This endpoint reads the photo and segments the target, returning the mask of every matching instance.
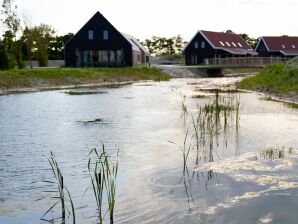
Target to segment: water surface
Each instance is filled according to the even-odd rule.
[[[32,223],[44,223],[39,219],[51,204],[51,199],[37,200],[42,196],[50,197],[50,193],[43,193],[51,187],[41,182],[53,178],[48,162],[50,150],[54,152],[64,174],[66,184],[72,193],[77,209],[77,223],[96,223],[96,209],[91,190],[82,196],[90,182],[87,172],[88,154],[93,147],[101,148],[100,140],[104,141],[108,152],[114,155],[120,148],[115,215],[115,223],[296,223],[298,200],[297,192],[298,186],[298,154],[296,150],[298,143],[298,111],[280,103],[261,100],[259,95],[250,93],[239,93],[241,105],[240,126],[238,132],[233,124],[228,127],[225,136],[221,128],[214,149],[214,162],[200,162],[198,167],[195,163],[195,154],[193,150],[188,161],[189,174],[181,178],[183,170],[183,161],[178,146],[182,146],[189,122],[184,122],[181,106],[183,100],[191,113],[197,113],[197,108],[209,102],[215,94],[201,89],[206,88],[228,87],[238,78],[207,78],[205,79],[174,79],[168,82],[150,82],[103,90],[105,94],[81,95],[69,95],[60,90],[16,95],[0,96],[0,223],[15,224]],[[260,152],[270,146],[293,147],[292,152],[279,159],[259,158]],[[197,94],[204,94],[205,98],[191,98]],[[220,93],[226,97],[231,97],[226,93]],[[100,122],[90,122],[100,118]],[[169,141],[177,143],[172,145]]]

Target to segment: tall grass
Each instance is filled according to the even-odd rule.
[[[103,223],[104,217],[103,209],[103,200],[105,194],[108,204],[108,208],[110,224],[114,224],[114,211],[115,207],[116,187],[116,182],[118,170],[118,152],[117,155],[117,159],[116,163],[113,163],[109,154],[106,152],[104,144],[102,142],[102,148],[101,152],[94,148],[90,151],[89,156],[93,154],[95,155],[95,162],[89,157],[88,164],[88,170],[90,175],[92,188],[96,202],[98,214],[99,223]]]
[[[56,194],[51,198],[57,200],[44,214],[41,219],[45,221],[52,222],[57,219],[60,219],[62,224],[65,224],[66,220],[70,217],[71,214],[72,218],[72,223],[75,224],[76,221],[75,216],[75,209],[73,201],[70,193],[67,187],[65,187],[64,178],[62,173],[57,162],[53,153],[54,152],[50,152],[50,157],[49,161],[51,168],[52,171],[54,175],[55,181],[45,181],[43,182],[53,184],[55,185],[57,189],[55,190],[50,190],[45,192],[54,193]],[[58,205],[60,205],[61,209],[61,216],[50,220],[49,220],[44,217]],[[71,208],[71,213],[67,206],[67,203],[69,203]]]
[[[255,76],[249,77],[245,79],[239,83],[239,87],[245,89],[251,89],[260,91],[264,91],[274,93],[286,93],[293,92],[298,93],[298,68],[289,68],[284,64],[272,64],[274,65],[269,65],[264,68],[260,73]]]

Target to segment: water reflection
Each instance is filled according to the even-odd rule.
[[[96,209],[92,192],[88,192],[82,197],[84,191],[91,181],[86,177],[88,152],[94,147],[99,146],[99,139],[103,140],[109,152],[115,154],[114,149],[120,149],[115,214],[115,223],[165,223],[214,223],[228,223],[232,220],[239,223],[253,223],[269,219],[283,223],[289,223],[298,218],[294,208],[298,205],[297,196],[293,193],[297,187],[297,152],[298,119],[297,110],[272,102],[259,100],[259,95],[244,93],[219,93],[228,101],[241,95],[241,113],[238,131],[236,127],[235,114],[230,117],[226,116],[227,128],[223,109],[219,120],[216,114],[206,116],[201,109],[201,122],[198,121],[199,108],[209,104],[216,97],[214,92],[198,92],[198,89],[208,88],[212,89],[221,88],[223,84],[229,86],[239,78],[214,79],[176,79],[169,82],[151,83],[144,85],[134,85],[108,90],[106,94],[72,95],[57,91],[0,97],[0,171],[0,223],[40,223],[40,218],[50,202],[34,202],[39,198],[45,186],[31,182],[46,180],[51,175],[47,160],[50,150],[53,150],[58,160],[76,204],[79,223],[96,223]],[[293,146],[293,152],[275,160],[268,158],[256,159],[267,145]],[[183,146],[187,128],[190,129],[187,140],[186,149],[191,145],[187,166],[184,173],[183,158],[177,146]],[[181,95],[186,96],[184,100],[188,113],[185,124],[181,115]],[[200,126],[205,129],[204,134],[193,135],[196,126],[200,131]],[[89,122],[85,125],[77,121],[96,121],[97,118],[103,121]],[[203,98],[192,98],[198,94],[208,96]],[[255,207],[251,216],[245,211]],[[169,139],[177,144],[168,144]],[[288,216],[277,216],[283,212]],[[224,103],[219,100],[218,107]],[[187,85],[193,82],[197,85]]]

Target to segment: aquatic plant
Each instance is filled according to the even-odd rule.
[[[57,189],[58,190],[52,190],[46,191],[44,192],[53,193],[58,193],[58,195],[53,196],[52,199],[59,199],[42,215],[41,220],[52,222],[57,219],[61,219],[61,224],[65,224],[65,221],[70,217],[70,213],[72,216],[72,223],[75,224],[76,220],[75,219],[75,209],[73,201],[70,193],[67,187],[65,187],[64,179],[63,175],[55,158],[53,152],[50,152],[50,157],[49,162],[53,173],[55,178],[55,181],[45,181],[43,182],[48,183],[56,185]],[[54,209],[58,204],[60,204],[61,210],[61,217],[56,218],[48,220],[45,217],[48,213]],[[71,208],[71,212],[69,210],[67,206],[67,202],[69,203]]]
[[[103,200],[104,192],[107,197],[108,204],[108,208],[110,219],[110,223],[113,223],[114,212],[115,206],[116,180],[118,171],[118,158],[117,160],[116,163],[112,163],[110,155],[105,151],[105,147],[102,142],[102,151],[99,153],[96,148],[92,149],[88,155],[95,154],[95,161],[92,165],[92,160],[93,159],[89,158],[88,163],[88,169],[91,180],[91,183],[97,207],[99,223],[103,222]],[[118,157],[118,152],[117,154],[117,159]]]
[[[259,158],[262,159],[269,159],[274,160],[278,159],[283,158],[288,154],[291,154],[293,152],[293,148],[289,147],[289,148],[284,147],[286,146],[281,146],[277,145],[275,146],[270,146],[265,149],[260,151],[259,156],[257,159]]]

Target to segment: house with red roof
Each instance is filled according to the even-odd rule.
[[[261,57],[283,57],[290,58],[298,56],[298,37],[288,36],[264,36],[260,38],[255,50],[257,52],[258,52]]]
[[[199,30],[195,35],[190,41],[184,49],[183,52],[185,56],[185,65],[208,64],[208,59],[215,58],[240,57],[254,56],[258,54],[248,45],[245,41],[240,35],[232,33],[218,32]]]

